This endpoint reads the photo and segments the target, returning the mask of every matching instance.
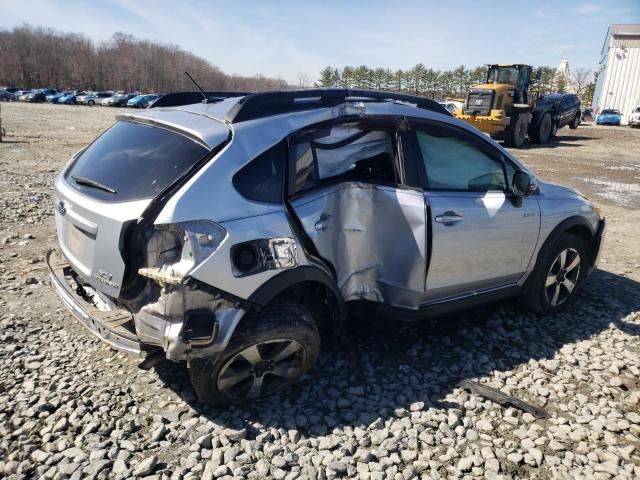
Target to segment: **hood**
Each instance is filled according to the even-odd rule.
[[[557,198],[574,198],[578,197],[585,200],[589,200],[586,196],[578,191],[568,186],[551,182],[547,182],[537,179],[540,194],[546,197]]]

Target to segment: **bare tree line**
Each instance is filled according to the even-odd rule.
[[[167,45],[139,39],[124,33],[115,33],[110,40],[97,44],[80,34],[58,32],[52,29],[26,25],[10,30],[0,30],[0,85],[34,88],[43,87],[71,89],[112,90],[163,92],[193,90],[194,86],[182,72],[188,71],[205,90],[246,91],[258,91],[283,89],[288,87],[284,80],[264,77],[260,75],[250,77],[227,74],[204,59],[173,45]]]
[[[442,99],[446,97],[453,97],[464,98],[471,86],[484,83],[486,78],[486,66],[467,68],[463,65],[451,70],[443,71],[427,67],[422,62],[409,69],[392,70],[388,68],[373,68],[363,65],[357,67],[347,66],[341,69],[329,66],[321,70],[319,78],[315,85],[322,87],[331,87],[375,89],[415,94],[435,99]],[[566,80],[557,77],[555,68],[544,66],[539,68],[541,72],[540,82],[535,84],[533,88],[543,94],[548,94],[556,91],[564,93],[568,86]],[[578,95],[588,94],[589,90],[588,79],[592,72],[582,69],[578,69],[573,76],[573,82]]]

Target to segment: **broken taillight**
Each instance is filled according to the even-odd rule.
[[[228,234],[222,226],[208,221],[191,221],[173,224],[156,225],[155,230],[147,242],[147,266],[138,270],[139,275],[150,278],[160,283],[181,284],[185,277],[196,267],[212,255],[222,243]]]

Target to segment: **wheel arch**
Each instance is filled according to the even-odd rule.
[[[595,258],[594,250],[595,242],[595,232],[590,222],[584,217],[576,215],[564,220],[557,225],[546,238],[538,252],[534,269],[538,266],[544,254],[550,246],[556,243],[561,236],[568,233],[576,236],[582,239],[585,243],[589,250],[589,259],[590,265],[593,265]]]
[[[311,266],[302,266],[284,271],[273,277],[262,285],[247,299],[252,303],[262,306],[266,306],[281,301],[296,300],[308,308],[318,326],[334,328],[338,327],[346,321],[347,313],[346,305],[343,296],[331,276],[319,268]]]
[[[530,129],[536,128],[539,126],[540,122],[544,115],[544,114],[549,113],[551,116],[552,121],[554,121],[554,105],[548,105],[541,108],[536,108],[533,113],[531,122],[529,126]]]

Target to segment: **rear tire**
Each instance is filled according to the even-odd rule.
[[[542,315],[550,315],[566,310],[575,300],[582,286],[589,265],[587,253],[588,249],[583,240],[573,234],[565,233],[544,251],[525,285],[523,294],[520,299],[520,303],[526,308]]]
[[[539,144],[543,144],[547,143],[551,135],[551,131],[553,123],[550,113],[545,113],[541,119],[537,127],[532,130],[530,134],[531,142]]]
[[[578,128],[580,124],[581,121],[581,117],[580,113],[577,113],[570,125],[570,129],[574,130]]]
[[[90,106],[94,106],[95,104],[96,103],[92,100],[90,100],[86,103]]]
[[[282,304],[268,307],[260,312],[248,314],[239,325],[222,355],[215,361],[205,358],[191,360],[189,372],[193,387],[200,401],[208,405],[217,406],[240,403],[269,395],[282,389],[299,378],[315,365],[320,349],[320,336],[316,325],[307,309],[297,304]]]
[[[504,141],[506,146],[518,148],[522,146],[525,140],[528,126],[527,121],[527,115],[521,115],[516,112],[511,118],[510,125],[505,130],[505,139]]]

